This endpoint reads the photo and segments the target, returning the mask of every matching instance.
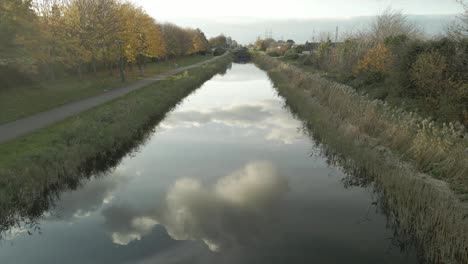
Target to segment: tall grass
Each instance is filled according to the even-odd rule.
[[[214,61],[138,90],[112,102],[69,119],[63,122],[12,142],[0,145],[0,233],[21,222],[32,223],[53,203],[54,197],[61,189],[76,188],[80,182],[92,173],[105,169],[116,164],[125,153],[138,145],[158,122],[185,97],[214,75],[226,70],[226,66],[233,60],[230,56],[224,56]]]
[[[463,127],[458,127],[451,123],[438,124],[428,119],[424,119],[413,113],[403,111],[396,107],[390,107],[385,102],[378,100],[371,100],[365,96],[359,94],[350,87],[321,78],[318,74],[309,74],[293,66],[282,63],[266,56],[256,56],[256,62],[261,65],[274,65],[274,69],[269,70],[280,73],[285,78],[289,79],[293,87],[304,90],[319,103],[328,107],[341,119],[349,124],[361,135],[366,135],[377,141],[379,145],[388,147],[403,158],[413,162],[420,171],[433,175],[435,178],[442,179],[450,183],[461,194],[468,193],[468,140],[465,136]]]
[[[463,130],[450,124],[439,125],[412,114],[390,107],[381,101],[371,100],[355,92],[352,88],[326,80],[315,74],[311,74],[267,56],[256,54],[254,60],[258,66],[268,71],[280,94],[286,98],[286,103],[304,122],[307,129],[317,138],[336,152],[344,155],[348,161],[362,168],[372,176],[382,191],[391,216],[401,233],[411,235],[419,247],[423,249],[425,259],[435,263],[468,263],[468,225],[465,219],[466,210],[463,201],[468,188],[468,155],[465,151],[468,146],[467,138],[462,138]]]

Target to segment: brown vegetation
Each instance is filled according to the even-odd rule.
[[[268,72],[279,92],[286,99],[286,103],[304,122],[305,127],[330,151],[341,157],[345,163],[373,178],[382,192],[384,206],[399,237],[413,241],[421,248],[425,259],[433,263],[466,263],[468,259],[468,225],[465,219],[468,188],[468,154],[465,150],[468,146],[468,139],[462,138],[464,132],[452,124],[440,126],[413,113],[407,113],[384,103],[359,94],[352,88],[323,78],[318,74],[308,73],[296,67],[257,53],[254,57],[255,63]]]
[[[346,36],[344,42],[334,43],[329,39],[324,39],[319,43],[308,43],[305,47],[308,53],[295,56],[284,56],[285,61],[315,71],[323,72],[326,77],[354,87],[358,92],[366,94],[375,99],[380,99],[409,111],[414,111],[426,117],[442,122],[450,122],[459,123],[468,126],[468,40],[466,30],[468,26],[466,3],[463,14],[458,21],[445,36],[429,39],[425,39],[422,34],[410,23],[402,13],[389,10],[378,16],[368,31],[363,31]],[[267,51],[268,55],[275,57],[285,55],[286,51],[271,53],[264,47],[267,40],[258,39],[255,44],[256,50]],[[277,42],[269,40],[267,44],[271,47],[277,46]]]

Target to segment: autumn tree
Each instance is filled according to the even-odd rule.
[[[265,51],[277,42],[273,39],[271,38],[267,38],[263,40],[261,40],[260,45],[260,50]]]
[[[223,48],[227,48],[227,37],[222,34],[220,35],[209,39],[209,43],[211,47]]]
[[[35,23],[37,17],[32,8],[31,1],[29,0],[2,0],[0,3],[0,65],[6,65],[10,63],[16,63],[21,59],[21,63],[25,63],[25,58],[27,55],[23,45],[28,35],[34,34],[37,29]]]
[[[39,65],[40,72],[52,80],[56,78],[56,68],[61,67],[67,71],[75,71],[80,78],[85,70],[96,73],[99,67],[112,70],[115,65],[119,66],[121,78],[124,82],[126,78],[126,67],[136,65],[143,75],[146,61],[181,56],[191,54],[204,53],[209,47],[208,41],[202,31],[198,29],[182,28],[172,24],[159,24],[141,8],[131,3],[118,0],[1,0],[0,5],[0,65]]]
[[[66,35],[63,26],[64,19],[63,14],[64,7],[64,2],[60,0],[36,0],[34,3],[34,8],[38,16],[38,23],[39,33],[29,43],[29,47],[32,57],[38,61],[46,70],[46,74],[50,80],[54,80],[56,75],[55,67],[62,62],[65,55]]]
[[[379,42],[376,46],[368,50],[367,52],[361,60],[359,60],[354,70],[355,75],[361,74],[365,74],[369,77],[377,81],[381,80],[388,75],[392,61],[392,56],[390,51],[383,43]]]
[[[209,43],[203,32],[199,29],[197,29],[192,31],[192,53],[204,53],[208,50],[209,46]]]
[[[124,54],[127,63],[136,63],[142,75],[146,58],[162,58],[166,53],[161,32],[159,27],[153,19],[140,8],[137,8],[130,4],[124,4],[121,8],[121,15],[123,19],[123,25],[121,37],[120,39],[124,48]]]
[[[262,40],[259,36],[255,42],[254,45],[257,50],[261,50],[263,45],[263,38]]]
[[[183,42],[185,39],[184,34],[185,34],[181,28],[175,25],[170,23],[166,23],[166,24],[161,25],[161,29],[165,42],[166,51],[168,56],[171,57],[175,57],[185,55],[185,46]]]

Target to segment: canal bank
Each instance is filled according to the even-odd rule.
[[[468,229],[465,205],[468,158],[465,152],[467,141],[457,129],[447,126],[441,128],[412,114],[407,114],[396,109],[391,109],[381,102],[368,100],[348,87],[325,80],[319,76],[306,73],[297,68],[261,54],[255,54],[254,61],[259,67],[267,71],[279,93],[286,99],[286,103],[303,122],[305,127],[315,139],[326,146],[325,149],[333,156],[338,158],[344,166],[364,173],[369,179],[362,179],[356,183],[367,185],[373,180],[382,193],[382,203],[398,233],[403,239],[416,244],[424,258],[431,263],[468,263]]]
[[[109,170],[84,177],[79,181],[70,181],[58,188],[41,194],[40,201],[49,206],[35,212],[38,217],[33,227],[16,226],[9,229],[0,248],[0,263],[91,263],[139,264],[148,263],[168,264],[173,263],[215,264],[222,263],[319,263],[336,264],[349,263],[370,264],[381,263],[418,264],[417,254],[412,246],[399,241],[377,203],[372,186],[352,186],[348,183],[358,181],[362,175],[352,174],[333,164],[330,159],[302,128],[302,123],[284,105],[286,100],[279,96],[267,74],[252,64],[234,64],[226,73],[217,75],[205,83],[170,112],[155,126],[149,127],[144,141],[140,142],[137,151],[129,151]]]
[[[44,198],[44,193],[53,193],[65,187],[76,188],[82,180],[96,171],[102,171],[116,164],[123,155],[144,141],[151,128],[165,117],[166,113],[172,109],[184,98],[191,93],[216,74],[225,72],[232,61],[232,56],[228,55],[202,65],[185,71],[154,83],[105,104],[56,124],[10,142],[0,145],[0,231],[7,230],[26,219],[33,223],[49,205],[47,198]]]

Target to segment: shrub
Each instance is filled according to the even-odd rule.
[[[293,48],[296,53],[300,54],[304,51],[305,47],[305,45],[299,44],[300,45],[295,45]]]
[[[267,50],[267,55],[273,57],[279,57],[280,55],[281,54],[277,51],[273,49],[268,51]]]
[[[225,49],[221,48],[215,48],[214,52],[213,53],[214,56],[219,56],[225,53],[226,51]]]
[[[386,37],[384,40],[385,45],[388,46],[398,46],[408,41],[408,36],[404,34],[400,34],[402,35],[390,36]]]
[[[291,49],[287,50],[284,54],[284,58],[290,60],[295,60],[299,58],[299,54],[294,49]]]
[[[34,81],[31,78],[31,76],[21,71],[16,68],[5,66],[1,66],[0,64],[0,90],[3,89],[12,88],[12,87],[30,84]]]
[[[314,66],[316,65],[316,61],[315,54],[309,54],[311,55],[306,55],[299,58],[299,63],[306,66]]]
[[[335,58],[333,67],[337,72],[343,79],[348,79],[352,76],[353,68],[357,63],[359,59],[361,59],[364,53],[368,49],[362,45],[363,43],[357,40],[351,39],[347,39],[344,43],[337,46],[334,52]]]
[[[437,106],[437,100],[444,91],[446,89],[447,83],[445,75],[447,67],[447,59],[436,51],[426,53],[423,53],[417,57],[416,61],[412,65],[409,73],[410,79],[414,84],[416,90],[416,94],[425,98],[428,107],[433,107]]]
[[[355,75],[360,75],[368,76],[374,81],[382,81],[389,74],[390,68],[392,61],[392,55],[389,49],[382,43],[378,43],[375,47],[371,48],[357,64],[354,70]]]

